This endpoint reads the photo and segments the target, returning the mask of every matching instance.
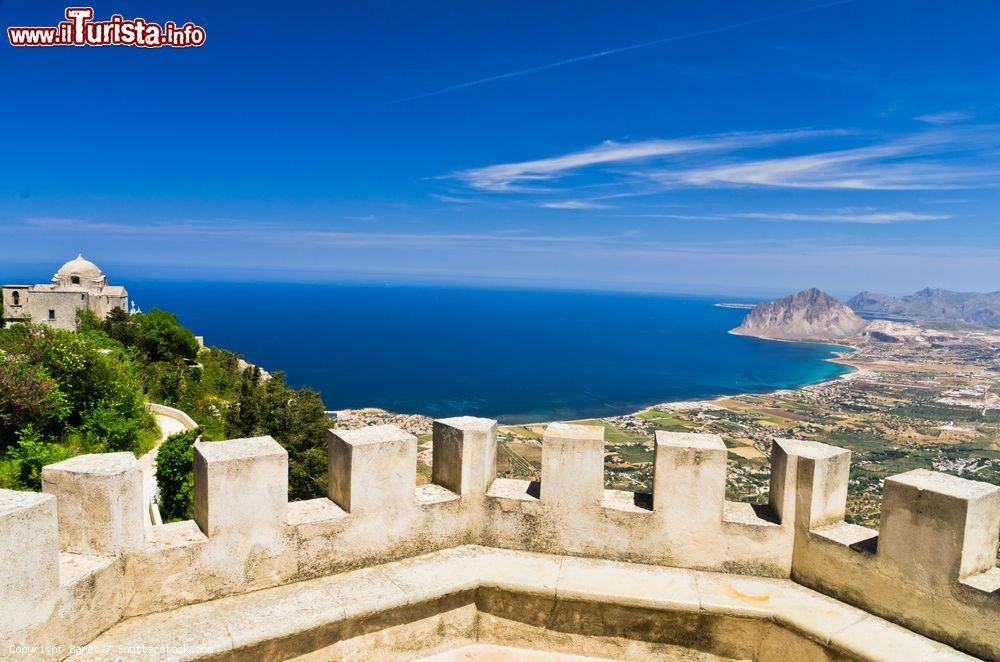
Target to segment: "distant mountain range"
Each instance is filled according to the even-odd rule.
[[[923,322],[947,322],[972,326],[987,327],[1000,327],[1000,291],[988,293],[958,292],[929,287],[912,294],[898,298],[883,294],[871,292],[862,292],[847,301],[847,305],[856,312],[867,317],[895,318]]]
[[[844,304],[816,288],[812,288],[792,295],[753,307],[745,318],[741,326],[730,331],[735,334],[775,339],[796,340],[826,340],[851,336],[860,332],[868,323]]]

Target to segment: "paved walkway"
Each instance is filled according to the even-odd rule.
[[[169,436],[177,433],[186,431],[187,427],[179,420],[160,414],[154,414],[155,421],[162,433],[153,448],[139,459],[140,467],[143,473],[143,502],[149,512],[149,506],[154,500],[156,492],[155,464],[160,444]],[[152,524],[152,520],[147,516],[147,524]]]

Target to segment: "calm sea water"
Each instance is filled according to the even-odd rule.
[[[231,349],[267,369],[285,371],[290,384],[316,388],[329,409],[371,406],[438,417],[465,414],[492,417],[508,422],[585,418],[627,412],[658,402],[793,387],[834,377],[846,369],[825,360],[839,349],[828,345],[772,342],[730,335],[725,331],[739,324],[746,311],[712,306],[719,299],[629,294],[357,285],[189,282],[146,282],[129,280],[129,292],[145,311],[156,306],[172,311],[208,343]]]

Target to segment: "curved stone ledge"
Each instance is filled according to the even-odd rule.
[[[198,427],[197,423],[186,413],[181,410],[161,404],[147,402],[144,406],[149,412],[170,418],[178,421],[188,430],[192,430]]]
[[[313,653],[319,659],[344,659],[349,651],[367,650],[369,659],[411,659],[474,642],[499,643],[536,649],[629,659],[628,650],[654,653],[659,657],[702,654],[763,660],[889,660],[964,660],[973,658],[787,580],[743,577],[697,571],[465,546],[401,561],[129,619],[102,634],[71,660],[107,659],[109,650],[120,659],[211,659],[231,656],[282,659]],[[437,624],[429,634],[423,627],[429,619]]]

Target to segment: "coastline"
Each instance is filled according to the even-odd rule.
[[[746,391],[725,395],[719,395],[708,399],[692,400],[663,401],[648,405],[640,409],[607,416],[593,417],[599,420],[624,416],[636,416],[662,406],[685,404],[692,404],[716,406],[721,402],[733,398],[756,395],[761,396],[771,395],[784,391],[796,391],[821,387],[843,381],[853,380],[868,374],[866,368],[840,355],[824,358],[823,360],[847,367],[851,369],[836,376],[790,388],[780,388],[768,391],[752,392]],[[766,340],[772,340],[780,342],[830,345],[849,349],[852,353],[858,351],[858,347],[838,341],[776,339],[758,336],[746,336]],[[498,424],[502,428],[508,428],[545,425],[556,422],[571,422],[591,419],[582,418],[558,420],[554,419],[520,423]]]
[[[635,416],[662,406],[687,404],[717,406],[719,402],[744,396],[765,396],[787,391],[796,391],[821,387],[841,381],[846,381],[858,378],[869,373],[864,367],[839,356],[822,359],[851,369],[836,376],[787,388],[781,388],[765,391],[744,391],[723,395],[718,395],[708,399],[663,401],[650,404],[639,409],[601,416],[569,419],[544,419],[524,422],[508,423],[498,422],[498,428],[510,428],[539,426],[557,422],[566,423],[595,419],[600,420],[626,416]],[[342,415],[350,412],[379,411],[401,416],[413,417],[434,418],[421,413],[394,412],[378,407],[367,406],[338,410],[330,410],[325,413]],[[855,351],[859,348],[838,343],[821,343],[825,344],[835,344]],[[798,341],[782,341],[786,342],[800,342]]]
[[[704,403],[717,406],[722,401],[743,396],[762,395],[772,395],[784,391],[796,391],[820,387],[839,382],[855,379],[866,374],[865,368],[840,356],[834,356],[822,360],[846,366],[851,370],[833,377],[791,388],[784,388],[758,392],[741,392],[728,395],[721,395],[709,399],[693,401],[699,403]],[[854,346],[841,343],[766,338],[757,336],[751,336],[766,340],[775,340],[781,342],[801,342],[813,344],[829,344],[848,348],[853,352],[860,349]],[[650,405],[639,410],[620,415],[634,416],[654,409],[662,405],[680,404],[687,401],[667,401]]]
[[[569,423],[586,420],[602,420],[625,416],[636,416],[662,406],[691,404],[696,405],[718,406],[719,402],[744,396],[766,396],[786,391],[796,391],[821,387],[843,381],[855,379],[868,374],[866,368],[841,354],[821,359],[850,369],[838,375],[788,388],[780,388],[764,391],[742,391],[729,394],[719,395],[707,399],[689,400],[659,401],[634,410],[624,410],[618,413],[599,416],[565,419],[542,419],[524,422],[498,423],[498,428],[512,428],[538,426],[558,422]],[[828,345],[848,349],[851,353],[845,353],[848,357],[860,348],[842,341],[777,339],[755,336],[747,336],[780,342]],[[331,410],[327,413],[343,414],[352,412],[379,411],[401,416],[434,419],[424,413],[410,413],[390,411],[379,407],[366,406],[339,410]]]

